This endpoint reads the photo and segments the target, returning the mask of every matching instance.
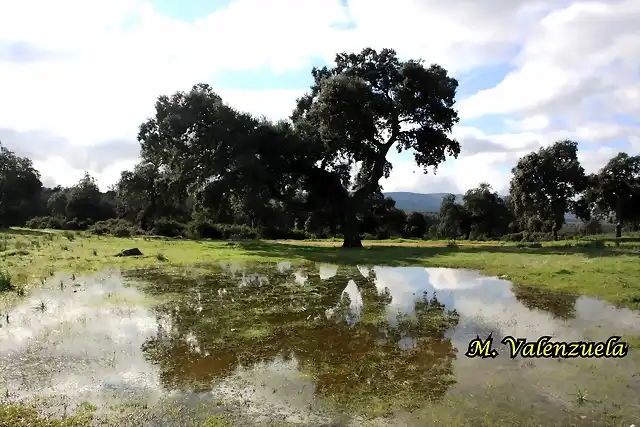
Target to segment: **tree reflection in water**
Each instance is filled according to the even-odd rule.
[[[206,274],[166,276],[158,271],[146,271],[141,275],[152,294],[176,294],[170,302],[157,307],[158,318],[170,318],[171,329],[159,330],[157,335],[145,343],[143,350],[148,360],[160,366],[162,384],[169,389],[209,391],[216,382],[230,375],[240,366],[249,368],[259,363],[272,361],[278,356],[297,360],[299,370],[313,377],[317,393],[338,405],[356,411],[384,407],[385,412],[416,407],[425,401],[440,399],[454,381],[452,366],[456,353],[449,339],[444,338],[445,331],[458,323],[457,313],[446,311],[444,305],[426,295],[416,300],[413,315],[389,316],[391,298],[388,290],[378,291],[374,270],[363,273],[356,267],[338,267],[335,275],[323,279],[318,268],[312,265],[285,269],[269,264],[253,264],[240,269],[210,266]],[[349,282],[357,287],[361,300],[356,307],[344,291]]]

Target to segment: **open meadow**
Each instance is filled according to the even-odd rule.
[[[0,234],[0,392],[0,426],[177,425],[193,426],[294,425],[625,426],[640,421],[640,313],[640,245],[635,238],[574,240],[536,244],[403,240],[365,241],[363,249],[341,249],[335,241],[198,241],[150,237],[124,238],[93,236],[86,233],[14,228]],[[625,358],[510,358],[500,341],[506,336],[536,340],[547,334],[555,341],[604,341],[616,335],[631,346]],[[492,335],[499,356],[492,359],[464,357],[471,340]],[[144,255],[115,257],[121,250],[136,247]]]

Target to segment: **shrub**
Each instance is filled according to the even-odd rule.
[[[293,233],[289,230],[284,228],[272,227],[262,227],[259,233],[262,238],[276,240],[287,239],[291,239]]]
[[[189,238],[196,239],[220,239],[223,237],[223,233],[220,229],[217,224],[207,220],[195,220],[188,223],[186,227],[186,233]]]
[[[524,234],[521,232],[517,233],[511,233],[503,235],[500,240],[508,242],[520,242],[524,239]]]
[[[135,235],[140,235],[145,233],[141,229],[132,223],[123,219],[112,218],[104,221],[98,221],[88,228],[87,231],[93,234],[100,235],[110,235],[118,237],[129,237]]]
[[[577,247],[594,249],[603,250],[601,249],[606,249],[606,243],[602,240],[590,240],[592,241],[587,241],[577,242],[575,246]]]
[[[80,220],[76,218],[67,221],[63,223],[62,228],[65,230],[87,230],[89,226],[93,225],[93,221],[90,219],[84,220]]]
[[[375,234],[376,236],[377,234],[377,239],[382,240],[390,239],[391,237],[391,231],[385,226],[383,226],[379,228]]]
[[[47,216],[41,217],[35,217],[30,219],[25,223],[25,227],[33,229],[63,229],[65,222],[64,218]]]
[[[554,239],[553,235],[552,233],[540,232],[525,232],[524,234],[523,232],[523,237],[522,241],[529,242],[538,242],[553,241]]]
[[[311,238],[313,238],[313,236],[303,230],[295,228],[289,230],[289,237],[287,238],[294,240],[303,240]]]
[[[185,234],[186,225],[182,223],[168,218],[160,218],[154,222],[151,231],[153,235],[169,237],[175,237],[180,236]]]
[[[257,230],[246,225],[230,224],[222,224],[224,225],[219,225],[221,229],[223,234],[222,239],[238,240],[251,239],[255,239],[259,238],[259,233]]]
[[[580,231],[585,235],[594,235],[603,234],[604,230],[602,225],[600,221],[595,219],[593,219],[582,225]]]
[[[288,239],[295,240],[302,240],[310,238],[314,238],[312,234],[300,229],[295,229],[297,228],[290,229],[274,227],[265,227],[260,229],[258,234],[262,238],[276,240]]]

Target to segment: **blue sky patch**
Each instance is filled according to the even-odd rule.
[[[503,80],[504,76],[510,72],[515,70],[515,67],[507,63],[502,63],[475,69],[469,72],[459,74],[455,76],[459,83],[457,98],[461,100],[469,97],[481,90],[488,89],[494,87]]]
[[[312,60],[312,64],[307,69],[281,73],[277,73],[265,66],[253,70],[231,71],[224,70],[216,73],[213,79],[216,87],[227,89],[249,90],[272,89],[308,89],[313,82],[311,71],[312,66],[320,67],[328,64],[320,59]]]
[[[179,1],[173,0],[151,0],[156,11],[167,16],[189,22],[195,21],[197,18],[201,18],[218,10],[224,8],[230,4],[233,0],[183,0]]]

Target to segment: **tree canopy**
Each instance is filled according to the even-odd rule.
[[[427,171],[429,167],[436,167],[450,156],[457,157],[460,151],[459,143],[450,137],[453,126],[458,122],[457,112],[453,109],[458,82],[437,64],[426,68],[421,61],[411,60],[405,62],[398,59],[395,51],[386,48],[379,53],[372,49],[365,49],[359,54],[340,53],[335,57],[335,67],[313,68],[314,83],[310,92],[301,97],[292,116],[294,128],[310,145],[307,168],[316,170],[307,178],[318,179],[315,183],[307,182],[313,197],[315,186],[328,186],[340,212],[346,247],[361,247],[357,219],[365,200],[378,190],[380,178],[389,176],[392,166],[386,157],[393,146],[397,151],[412,150],[416,163]]]
[[[510,184],[510,195],[515,215],[526,224],[530,222],[538,221],[551,231],[556,239],[559,230],[565,222],[565,213],[575,210],[575,198],[585,189],[586,183],[585,173],[577,157],[578,146],[576,141],[563,140],[525,156],[518,161],[513,171],[513,177]]]

